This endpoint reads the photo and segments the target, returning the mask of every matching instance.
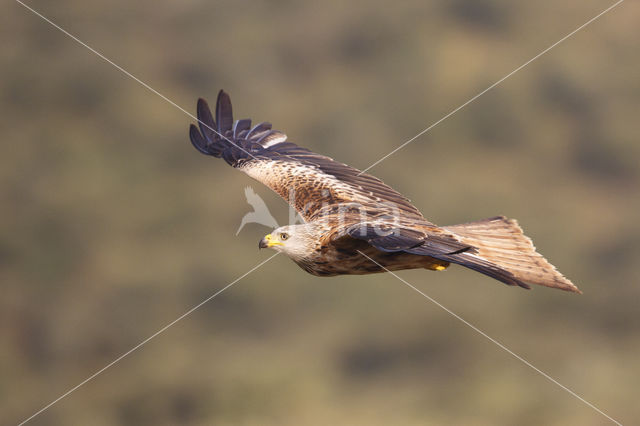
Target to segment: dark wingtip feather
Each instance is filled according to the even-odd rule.
[[[197,109],[198,119],[202,119],[202,114],[206,111],[211,111],[207,102],[204,98],[198,98],[197,105]]]
[[[191,124],[189,130],[190,139],[194,147],[200,152],[206,155],[210,155],[207,149],[207,144],[205,140],[194,124]]]
[[[233,136],[235,139],[239,139],[240,137],[244,137],[251,126],[251,120],[249,119],[240,119],[235,122],[233,128]]]
[[[220,90],[218,94],[216,105],[216,119],[218,126],[218,131],[223,135],[225,135],[227,131],[231,131],[233,124],[233,118],[232,107],[229,95],[224,91],[224,90]]]
[[[199,98],[197,104],[197,109],[198,123],[201,132],[204,137],[207,141],[212,142],[219,138],[215,131],[216,127],[217,127],[212,115],[207,101],[202,98]]]

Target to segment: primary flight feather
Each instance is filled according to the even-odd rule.
[[[343,274],[362,274],[420,268],[443,271],[453,262],[492,277],[506,284],[529,288],[529,283],[580,293],[579,289],[536,251],[530,239],[525,236],[515,220],[500,216],[458,225],[439,227],[428,221],[408,199],[373,176],[287,141],[286,134],[272,129],[271,123],[260,123],[252,127],[251,120],[233,120],[231,101],[225,91],[219,91],[214,118],[206,101],[199,99],[197,106],[199,126],[190,125],[190,139],[197,150],[204,154],[224,159],[227,163],[269,187],[292,205],[304,220],[304,224],[279,227],[259,242],[261,248],[273,248],[284,253],[309,273],[320,276],[331,276]]]

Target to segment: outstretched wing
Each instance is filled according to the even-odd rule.
[[[349,226],[336,237],[345,236],[365,241],[379,250],[386,252],[395,252],[402,251],[408,253],[435,257],[441,255],[453,255],[469,251],[476,252],[473,247],[459,239],[453,234],[439,227],[431,225],[412,224],[400,219],[401,220],[357,223]]]
[[[259,123],[251,128],[251,120],[233,120],[230,98],[224,91],[219,91],[214,118],[205,100],[199,99],[197,108],[199,128],[192,124],[190,128],[190,139],[197,150],[204,154],[224,159],[228,164],[242,171],[272,189],[293,206],[307,222],[326,215],[337,213],[338,206],[358,208],[360,212],[372,216],[389,215],[411,217],[424,223],[428,223],[408,199],[376,178],[349,166],[286,141],[287,137],[284,133],[272,129],[270,123]]]

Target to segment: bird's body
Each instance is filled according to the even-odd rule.
[[[423,268],[433,270],[445,270],[450,264],[428,256],[415,255],[403,252],[381,252],[363,241],[352,241],[340,248],[332,246],[313,251],[309,256],[299,260],[293,259],[302,269],[314,275],[326,277],[340,275],[360,275],[402,270]]]
[[[432,270],[445,270],[449,263],[431,257],[407,253],[402,251],[390,252],[381,251],[372,246],[365,241],[345,236],[336,235],[329,227],[303,224],[279,228],[278,232],[272,234],[285,233],[290,236],[301,236],[309,243],[301,244],[304,250],[289,250],[288,256],[303,269],[311,274],[324,277],[349,274],[358,275],[408,269],[426,268]]]
[[[272,130],[270,123],[261,123],[251,128],[251,120],[233,120],[229,96],[222,91],[218,95],[215,120],[204,100],[198,102],[199,131],[193,124],[190,129],[191,142],[202,153],[222,158],[229,164],[268,186],[291,204],[303,218],[304,224],[281,227],[265,237],[258,245],[282,251],[307,272],[319,276],[330,276],[346,274],[364,274],[418,268],[443,271],[452,263],[460,264],[511,285],[529,288],[529,283],[578,292],[577,288],[538,253],[529,238],[525,236],[515,220],[500,216],[475,222],[441,228],[428,221],[410,201],[375,177],[286,141],[285,133]]]

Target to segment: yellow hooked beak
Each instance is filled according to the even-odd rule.
[[[274,246],[281,245],[283,245],[283,243],[273,238],[271,234],[267,234],[264,238],[260,240],[259,244],[259,248],[270,248]]]

